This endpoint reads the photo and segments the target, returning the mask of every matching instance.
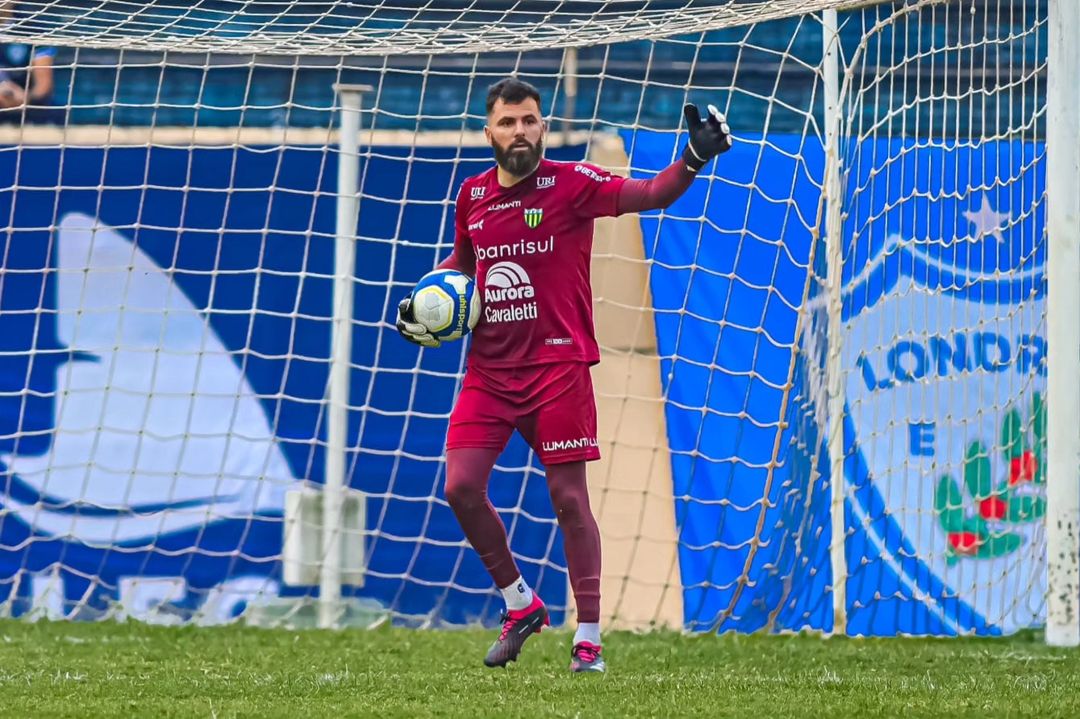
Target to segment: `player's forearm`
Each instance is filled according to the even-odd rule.
[[[619,214],[666,208],[682,195],[689,187],[697,174],[689,169],[683,160],[679,159],[653,178],[647,180],[631,179],[624,182],[619,192],[617,209]]]
[[[461,271],[460,264],[455,253],[452,253],[439,263],[435,269],[440,270],[449,269]]]
[[[437,265],[436,269],[440,270],[447,269],[455,270],[463,273],[471,277],[475,277],[475,262],[471,263],[467,262],[465,258],[460,257],[458,252],[454,251],[441,262]]]

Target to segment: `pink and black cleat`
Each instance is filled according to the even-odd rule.
[[[501,618],[503,624],[499,637],[490,648],[484,660],[484,664],[489,667],[505,667],[507,663],[516,660],[525,642],[532,634],[540,632],[544,626],[551,625],[546,606],[534,592],[533,602],[527,608],[520,610],[512,610],[504,612]]]
[[[601,655],[602,647],[583,641],[574,645],[571,652],[571,658],[570,671],[577,673],[584,673],[588,672],[599,673],[604,673],[607,667]]]

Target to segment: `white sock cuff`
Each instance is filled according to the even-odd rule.
[[[527,608],[533,602],[533,592],[527,583],[519,576],[516,580],[506,587],[500,589],[508,610],[519,610]]]
[[[573,644],[577,644],[583,641],[597,646],[601,646],[600,623],[579,623],[573,639]]]

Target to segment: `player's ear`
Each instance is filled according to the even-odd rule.
[[[493,146],[493,137],[489,126],[486,123],[483,129],[484,131],[485,138],[488,144]]]

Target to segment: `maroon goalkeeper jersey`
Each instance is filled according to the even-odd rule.
[[[482,301],[482,315],[472,335],[469,365],[496,368],[568,361],[599,362],[599,351],[593,325],[590,262],[595,217],[616,215],[618,194],[625,179],[585,163],[559,162],[542,159],[534,173],[508,189],[500,186],[495,167],[464,182],[456,203],[455,262],[463,271],[475,277]]]

